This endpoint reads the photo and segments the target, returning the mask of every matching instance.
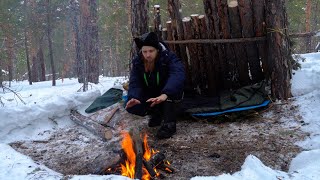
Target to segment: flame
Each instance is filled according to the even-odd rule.
[[[147,136],[148,138],[147,134],[145,134],[143,140],[144,149],[145,151],[143,157],[146,161],[149,161],[151,157],[155,154],[159,152],[160,151],[152,149],[150,150],[147,140]]]
[[[127,160],[125,160],[125,164],[121,164],[121,175],[128,177],[133,179],[135,175],[135,171],[136,155],[134,151],[134,143],[129,133],[128,132],[124,132],[122,133],[123,139],[121,143],[122,148],[126,154]],[[145,134],[143,138],[144,153],[143,156],[144,160],[149,161],[153,155],[159,152],[159,151],[150,148],[147,141],[147,134]],[[145,167],[143,167],[143,173],[142,180],[150,180],[151,178],[150,174],[149,173]],[[154,170],[156,172],[156,176],[160,176],[160,174],[155,167]]]
[[[122,175],[130,178],[134,178],[135,173],[135,169],[136,155],[133,148],[133,142],[131,137],[129,133],[127,132],[125,132],[122,134],[124,138],[123,137],[122,144],[122,148],[126,154],[127,158],[127,160],[125,160],[125,165],[121,164],[121,169]]]

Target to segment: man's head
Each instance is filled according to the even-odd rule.
[[[157,56],[160,46],[159,41],[157,35],[153,32],[149,32],[151,33],[146,33],[141,36],[141,38],[135,38],[134,40],[138,48],[141,49],[143,57],[147,62],[151,62],[155,60]]]
[[[151,32],[143,34],[140,38],[135,38],[134,40],[136,44],[139,49],[142,49],[143,46],[151,46],[157,49],[160,49],[159,41],[157,36],[154,32]]]

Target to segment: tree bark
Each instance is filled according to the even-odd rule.
[[[143,34],[148,32],[148,24],[149,20],[148,13],[148,9],[149,5],[148,0],[131,0],[131,30],[132,36],[133,38],[141,36]],[[138,52],[138,50],[134,42],[132,40],[132,44],[130,54],[130,59],[132,59]],[[131,65],[131,61],[128,63]],[[131,66],[130,65],[130,68],[131,70]]]
[[[4,87],[3,86],[3,79],[2,68],[3,68],[1,56],[0,59],[0,88]]]
[[[40,73],[39,74],[39,80],[42,81],[46,81],[45,72],[45,64],[43,50],[42,44],[42,40],[41,39],[39,44],[40,44],[39,50],[37,55],[40,67],[39,68]]]
[[[88,61],[90,57],[87,56],[91,55],[89,53],[90,49],[89,36],[89,24],[90,18],[89,1],[91,0],[81,0],[80,3],[80,7],[81,17],[80,21],[81,37],[81,51],[83,59],[81,61],[80,67],[82,68],[83,76],[83,91],[87,91],[88,89]]]
[[[39,68],[39,64],[37,62],[37,58],[36,56],[32,56],[32,68],[31,66],[32,74],[31,72],[32,78],[32,82],[39,82],[39,77],[38,79],[39,75],[38,74],[39,70],[38,72]]]
[[[291,97],[291,82],[290,84],[292,70],[291,59],[291,50],[289,41],[288,36],[288,23],[285,6],[285,0],[266,0],[266,25],[268,29],[274,29],[280,31],[274,31],[267,33],[268,55],[268,61],[270,62],[271,78],[271,87],[272,97],[283,100],[285,100]]]
[[[24,30],[24,41],[26,57],[27,68],[28,76],[29,85],[32,85],[31,72],[29,56],[28,40],[27,36],[28,38],[27,31],[28,18],[27,5],[27,0],[24,0],[24,11],[25,15]]]
[[[203,0],[204,7],[205,9],[205,13],[207,17],[208,21],[208,30],[210,30],[208,33],[208,37],[209,39],[218,40],[220,39],[219,32],[220,34],[219,27],[219,19],[217,13],[217,9],[215,0]],[[212,56],[212,65],[214,68],[214,72],[213,76],[214,76],[216,84],[215,89],[216,89],[216,93],[219,93],[220,89],[222,88],[218,86],[218,85],[222,84],[221,71],[221,67],[220,62],[224,61],[223,60],[223,52],[222,50],[223,46],[218,44],[213,44],[209,47],[211,48]]]
[[[11,82],[13,79],[13,67],[14,51],[14,40],[12,34],[10,32],[12,27],[9,23],[8,29],[9,27],[9,31],[6,34],[6,39],[5,43],[6,49],[7,59],[8,57],[7,66],[8,76],[9,86],[11,86]]]
[[[247,38],[250,37],[254,37],[255,35],[254,31],[253,18],[253,13],[252,8],[251,1],[247,0],[239,0],[239,11],[242,24],[242,29],[243,37]],[[264,79],[261,66],[260,67],[260,62],[258,54],[258,49],[256,43],[247,43],[245,46],[249,64],[250,72],[252,77],[251,78],[252,82],[255,83],[259,82]]]
[[[311,11],[312,1],[310,0],[306,0],[306,15],[305,26],[306,32],[310,32],[311,30]],[[309,37],[306,37],[305,42],[306,40],[306,52],[308,53],[312,52],[311,41],[311,36],[307,36]]]
[[[87,25],[88,31],[89,48],[88,55],[85,56],[88,57],[88,69],[87,67],[88,73],[88,82],[91,82],[97,84],[99,81],[99,63],[100,65],[99,58],[99,46],[98,27],[97,22],[98,18],[97,9],[97,4],[96,0],[89,0],[89,13],[88,27]]]
[[[51,15],[50,4],[50,0],[47,0],[47,33],[48,39],[49,51],[49,55],[51,67],[52,79],[52,86],[56,86],[56,74],[54,62],[53,55],[52,43],[51,36],[51,32],[52,30],[51,25],[51,21],[50,17]]]
[[[236,61],[235,57],[234,48],[229,44],[227,44],[222,46],[224,46],[224,57],[220,62],[221,67],[223,76],[223,88],[225,89],[229,89],[233,88],[233,74],[235,73],[229,73],[234,71],[236,68]],[[224,39],[230,39],[231,37],[229,20],[228,15],[228,9],[227,0],[217,0],[217,9],[218,15],[220,19],[220,23],[219,24],[221,29],[221,33],[220,37]]]
[[[242,86],[248,85],[250,82],[248,65],[247,56],[245,49],[243,45],[244,44],[240,44],[234,43],[233,46],[235,50],[236,62],[236,64],[238,71],[234,74],[239,84],[238,88]],[[231,34],[232,38],[242,38],[242,30],[239,12],[238,6],[232,7],[231,8],[230,5],[228,9],[230,18]]]
[[[94,121],[88,117],[85,116],[81,114],[77,111],[76,110],[72,110],[69,118],[79,125],[85,128],[92,133],[100,138],[104,141],[110,140],[113,137],[111,128],[107,128]]]
[[[83,62],[81,61],[83,61],[81,49],[81,38],[80,34],[79,25],[78,14],[80,13],[79,10],[79,5],[77,1],[76,0],[72,0],[70,1],[71,7],[72,23],[73,31],[75,38],[75,47],[76,57],[75,68],[79,83],[83,83],[84,82],[84,78],[83,75],[84,75],[82,66]]]
[[[252,0],[253,12],[254,25],[255,33],[255,37],[261,37],[265,36],[266,32],[265,21],[266,16],[265,13],[265,0]],[[262,41],[264,42],[256,42],[258,49],[259,54],[259,58],[262,63],[262,67],[264,75],[265,78],[269,80],[270,78],[270,70],[267,68],[269,67],[267,59],[267,52],[266,50],[267,46],[266,41]]]

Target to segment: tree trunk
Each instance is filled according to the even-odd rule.
[[[47,34],[48,38],[49,52],[50,62],[51,66],[52,80],[52,86],[56,86],[56,75],[54,63],[53,54],[52,44],[51,35],[51,30],[52,32],[51,25],[51,21],[50,17],[51,13],[50,6],[50,0],[47,0]]]
[[[36,56],[32,56],[32,61],[31,72],[31,76],[32,82],[37,82],[39,81],[38,76],[39,78],[38,73],[38,65]]]
[[[40,66],[39,69],[40,73],[39,74],[39,80],[42,81],[46,81],[45,72],[45,64],[43,50],[42,44],[42,40],[41,39],[39,50],[37,55]]]
[[[7,59],[8,57],[7,66],[8,74],[9,86],[11,86],[11,82],[13,79],[13,67],[14,51],[14,40],[12,34],[10,34],[10,31],[9,31],[6,35],[6,39],[5,43],[6,49]],[[12,30],[11,29],[11,25],[9,25],[9,30]]]
[[[70,1],[71,7],[72,22],[74,37],[75,35],[75,44],[76,58],[75,67],[78,80],[79,83],[83,83],[84,82],[83,71],[82,65],[83,63],[81,48],[81,39],[79,27],[79,22],[78,18],[79,10],[79,5],[77,1],[76,0],[72,0]]]
[[[87,91],[88,89],[88,68],[89,50],[90,52],[89,45],[89,31],[88,33],[89,27],[89,22],[90,18],[89,1],[91,0],[81,0],[80,3],[81,21],[80,20],[81,38],[81,49],[83,60],[81,60],[80,68],[82,68],[83,76],[84,77],[83,82],[83,91]]]
[[[88,57],[88,69],[87,67],[88,73],[88,82],[95,83],[96,85],[99,81],[99,49],[98,28],[97,22],[98,18],[97,9],[97,4],[96,0],[89,0],[88,6],[89,10],[89,16],[87,29],[88,34],[89,46],[89,51],[86,53],[89,53],[85,56]]]
[[[149,20],[148,13],[148,9],[149,5],[148,0],[131,0],[131,30],[132,36],[133,38],[141,36],[143,34],[148,32],[148,24]],[[137,54],[138,51],[136,46],[134,42],[132,40],[132,45],[130,55],[131,59],[133,58],[135,54]],[[131,61],[128,63],[131,64]]]
[[[291,82],[290,84],[292,70],[291,59],[291,50],[289,41],[288,36],[288,24],[286,10],[284,4],[284,0],[266,0],[266,25],[269,29],[280,30],[267,33],[268,53],[268,61],[270,62],[271,78],[271,87],[272,97],[277,98],[283,100],[288,99],[291,95]]]
[[[115,71],[115,74],[113,75],[118,76],[122,75],[120,73],[120,62],[121,60],[119,59],[120,55],[120,46],[119,42],[120,36],[119,28],[120,30],[119,24],[117,21],[115,24],[116,28],[115,41],[116,41],[115,46],[116,44],[116,52],[115,50],[116,55],[114,59],[114,63],[115,62],[113,67]]]
[[[3,69],[2,66],[3,68],[1,56],[0,58],[0,88],[3,87],[3,80],[2,69]]]
[[[27,0],[24,0],[25,19],[24,28],[24,39],[25,37],[24,41],[26,56],[27,69],[28,73],[28,77],[29,85],[32,85],[31,74],[30,62],[29,57],[28,39],[27,32],[28,17],[27,6]]]
[[[307,0],[306,3],[306,15],[305,26],[306,32],[310,32],[311,30],[311,8],[312,2],[311,0]],[[307,36],[309,37],[306,37],[305,41],[306,45],[306,52],[308,53],[312,52],[311,41],[311,36]]]

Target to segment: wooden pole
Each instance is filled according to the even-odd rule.
[[[207,95],[211,96],[215,96],[218,95],[217,92],[217,88],[218,84],[216,82],[216,72],[214,66],[214,56],[212,56],[211,47],[211,45],[203,45],[202,43],[204,56],[204,61],[203,63],[205,67],[204,68],[204,73],[206,74],[206,78],[205,80],[207,85],[206,94]],[[200,29],[200,37],[201,39],[205,39],[208,38],[208,31],[206,19],[204,15],[201,15],[197,18],[199,18],[199,22],[200,26],[199,31]]]
[[[157,35],[159,39],[160,40],[162,41],[163,40],[162,37],[162,31],[161,18],[160,9],[160,5],[154,5],[154,31]]]
[[[189,48],[190,50],[190,45],[187,45],[186,43],[185,50],[187,56],[185,60],[184,61],[185,65],[186,77],[186,85],[188,88],[192,88],[193,86],[192,76],[191,72],[192,72],[191,60],[190,53]],[[188,16],[188,18],[183,18],[183,21],[184,37],[182,38],[186,39],[190,39],[191,37],[191,20]],[[176,40],[175,42],[177,42]]]
[[[229,44],[225,44],[223,48],[224,52],[224,54],[223,59],[220,59],[220,65],[222,72],[221,71],[222,76],[223,88],[226,89],[231,89],[233,85],[233,74],[235,73],[229,73],[232,72],[236,69],[236,62],[235,55],[233,47]],[[218,15],[220,19],[220,23],[219,23],[221,30],[221,37],[224,39],[230,39],[231,37],[229,20],[228,13],[228,9],[227,0],[217,0],[217,5]]]
[[[238,88],[242,86],[248,85],[250,82],[248,64],[247,55],[246,53],[244,44],[234,43],[233,46],[235,50],[236,61],[237,67],[237,71],[234,75],[237,79],[237,81],[239,84]],[[230,19],[231,33],[231,37],[234,38],[242,38],[242,30],[239,12],[238,6],[228,6],[229,15]]]
[[[243,37],[249,38],[255,36],[253,22],[253,13],[252,9],[251,2],[247,0],[238,0],[239,6],[239,11],[242,24],[242,29]],[[261,66],[260,67],[260,62],[258,54],[258,49],[256,43],[248,43],[244,46],[246,46],[246,51],[248,59],[250,70],[252,82],[255,83],[259,82],[264,79]]]
[[[265,13],[265,0],[252,0],[253,16],[254,21],[255,37],[262,37],[266,35],[265,18],[266,18]],[[261,40],[260,42],[256,42],[258,49],[258,55],[261,62],[262,62],[262,67],[264,76],[268,81],[270,78],[270,69],[267,68],[270,67],[268,64],[269,63],[267,57],[268,56],[267,51],[267,46],[266,41],[262,42]]]

